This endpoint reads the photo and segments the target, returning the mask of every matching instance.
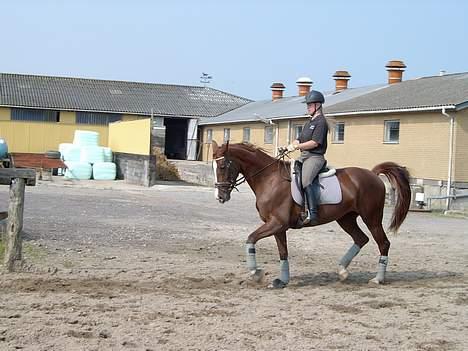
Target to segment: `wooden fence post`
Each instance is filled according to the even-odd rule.
[[[6,239],[4,264],[8,272],[14,271],[16,261],[22,261],[22,243],[21,232],[23,224],[24,201],[25,187],[25,178],[13,178],[10,186],[9,197],[9,206],[8,213],[7,228],[5,237]]]

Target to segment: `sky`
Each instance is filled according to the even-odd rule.
[[[0,0],[0,72],[89,78],[201,86],[200,78],[203,72],[213,77],[207,86],[254,100],[271,99],[270,85],[275,81],[286,85],[285,96],[297,95],[296,79],[304,76],[312,78],[314,89],[325,91],[334,89],[333,75],[336,70],[345,69],[351,74],[350,87],[387,83],[385,64],[392,59],[403,60],[407,67],[403,79],[412,79],[424,76],[438,75],[441,69],[451,73],[468,71],[468,1],[458,0],[394,0],[390,1],[304,0],[238,0],[234,1],[208,0],[169,0],[163,1],[131,0]]]

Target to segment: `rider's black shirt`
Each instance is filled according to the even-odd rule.
[[[317,154],[324,155],[327,149],[327,143],[328,125],[324,115],[320,115],[313,119],[309,119],[304,125],[301,133],[298,140],[302,143],[312,140],[319,144],[316,148],[308,150],[304,150],[312,154]]]

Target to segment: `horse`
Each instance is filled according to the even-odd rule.
[[[285,288],[290,280],[286,231],[300,228],[302,207],[294,202],[291,193],[290,162],[277,158],[273,158],[260,148],[248,143],[230,144],[226,142],[220,146],[213,140],[213,167],[215,184],[215,197],[221,204],[230,200],[232,190],[242,182],[246,181],[256,196],[256,207],[263,224],[249,235],[246,242],[247,267],[249,271],[249,279],[258,283],[264,278],[264,271],[257,266],[255,244],[265,237],[275,236],[280,260],[280,275],[269,286],[275,288]],[[318,220],[313,226],[336,221],[344,231],[350,235],[354,242],[339,262],[338,267],[339,280],[346,280],[349,274],[348,267],[352,260],[369,240],[368,236],[361,230],[357,223],[357,217],[360,216],[377,244],[380,252],[377,275],[369,282],[379,284],[384,284],[390,244],[382,225],[386,191],[384,183],[379,174],[385,175],[396,190],[397,198],[390,225],[389,230],[396,232],[405,219],[409,209],[411,198],[411,191],[409,183],[409,173],[407,169],[393,162],[384,162],[377,165],[371,170],[355,167],[336,169],[336,175],[341,187],[342,201],[337,204],[319,205]],[[240,173],[243,177],[238,179]]]

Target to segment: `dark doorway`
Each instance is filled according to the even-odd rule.
[[[165,118],[164,123],[166,128],[165,147],[165,154],[167,158],[172,159],[186,159],[187,136],[188,120],[180,118],[172,118],[174,119]]]

